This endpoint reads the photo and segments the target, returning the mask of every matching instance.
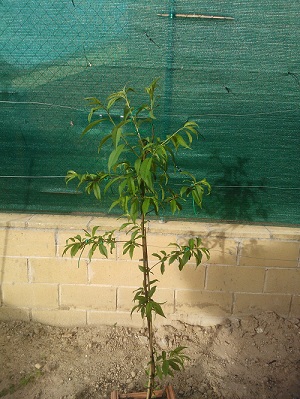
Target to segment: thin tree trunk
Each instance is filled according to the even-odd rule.
[[[146,313],[147,324],[148,336],[149,362],[149,370],[147,390],[147,399],[151,399],[154,389],[155,369],[154,349],[153,342],[153,332],[152,313],[148,314]],[[145,216],[143,213],[142,216],[141,226],[142,232],[142,243],[143,257],[144,279],[143,284],[146,301],[147,304],[150,300],[149,296],[150,286],[150,273],[148,261],[147,238],[147,234],[145,224]]]

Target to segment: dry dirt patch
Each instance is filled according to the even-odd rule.
[[[131,391],[142,390],[145,382],[144,368],[147,363],[146,337],[145,331],[121,327],[58,328],[35,323],[17,322],[1,322],[0,327],[0,397],[7,399],[70,399],[107,398],[112,390],[117,388],[123,391]],[[229,321],[219,326],[205,328],[179,323],[175,327],[167,326],[163,327],[156,332],[156,340],[159,347],[165,349],[180,345],[189,347],[186,351],[190,358],[185,370],[176,376],[172,383],[179,398],[196,399],[208,398],[213,399],[300,399],[300,320],[286,320],[273,313],[265,313],[260,315]]]

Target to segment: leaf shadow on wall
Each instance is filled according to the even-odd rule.
[[[266,194],[265,183],[263,178],[256,180],[248,176],[250,158],[237,156],[236,158],[225,159],[217,153],[211,155],[209,162],[211,166],[212,175],[217,177],[209,180],[212,185],[211,198],[205,202],[203,207],[208,215],[224,221],[250,221],[268,221],[269,209],[264,199]]]

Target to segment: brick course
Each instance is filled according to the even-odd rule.
[[[114,324],[142,327],[143,322],[137,314],[129,315],[132,307],[133,290],[141,285],[141,275],[139,269],[141,254],[140,248],[135,252],[133,260],[123,254],[122,243],[117,243],[117,250],[106,259],[98,253],[90,263],[87,250],[83,254],[78,268],[78,256],[72,260],[69,254],[62,256],[66,239],[77,234],[84,235],[83,231],[99,224],[102,232],[117,228],[119,223],[115,218],[84,216],[0,214],[0,320],[35,320],[43,323],[64,326]],[[167,321],[178,320],[201,324],[212,323],[228,317],[240,317],[265,311],[273,311],[285,317],[300,317],[300,275],[299,250],[300,228],[254,226],[230,224],[177,221],[160,222],[151,220],[148,224],[149,253],[171,250],[167,243],[176,242],[183,245],[190,237],[199,235],[211,251],[211,257],[196,268],[193,262],[188,263],[181,273],[174,263],[167,267],[163,275],[155,269],[153,277],[158,279],[157,300],[163,302],[167,301],[164,310],[168,317]],[[117,236],[120,241],[128,240],[130,236],[123,232]],[[150,257],[151,267],[156,263],[155,257]],[[164,319],[157,317],[157,323],[164,323]]]

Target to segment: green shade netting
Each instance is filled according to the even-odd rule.
[[[198,219],[291,224],[300,224],[299,138],[300,116],[299,106],[300,82],[300,41],[299,32],[300,10],[298,0],[287,2],[280,0],[249,1],[223,0],[210,2],[196,1],[169,1],[151,0],[147,2],[122,0],[109,2],[100,0],[26,0],[22,2],[7,0],[0,2],[0,125],[1,147],[0,182],[0,211],[65,213],[96,212],[107,212],[107,202],[100,204],[93,197],[76,190],[75,185],[66,186],[63,177],[69,169],[85,172],[99,170],[106,156],[105,152],[98,155],[97,148],[102,132],[95,130],[80,139],[80,134],[86,125],[88,110],[83,98],[94,96],[103,98],[127,84],[139,90],[148,85],[154,77],[160,77],[160,106],[158,113],[161,131],[165,134],[177,128],[188,119],[196,121],[204,138],[195,142],[192,151],[184,151],[178,162],[178,168],[191,171],[200,179],[205,177],[213,186],[212,194],[205,200],[203,210],[195,209],[192,202],[186,204],[182,217]],[[223,17],[222,19],[178,17],[178,14],[198,14]],[[115,119],[120,118],[121,111],[116,110]],[[143,101],[139,93],[135,100]]]

